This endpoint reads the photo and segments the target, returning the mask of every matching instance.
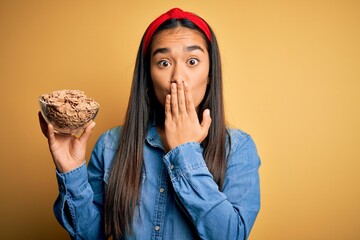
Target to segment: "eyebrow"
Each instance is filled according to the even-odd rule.
[[[152,56],[154,56],[159,53],[166,53],[170,52],[169,48],[160,48],[156,49],[153,53]]]
[[[195,50],[199,50],[203,52],[204,52],[203,48],[197,45],[193,45],[191,46],[185,47],[185,51],[190,52]],[[153,53],[152,56],[154,56],[159,53],[169,53],[170,51],[170,49],[168,48],[160,48],[156,49]]]
[[[195,50],[199,50],[203,52],[204,52],[203,48],[197,45],[194,45],[186,47],[186,51],[190,52]]]

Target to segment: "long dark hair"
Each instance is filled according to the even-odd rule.
[[[137,55],[129,102],[119,144],[118,153],[114,160],[107,187],[105,197],[105,212],[104,216],[105,230],[107,237],[111,236],[115,239],[120,239],[127,234],[131,234],[131,227],[135,212],[136,204],[140,194],[141,182],[141,171],[143,163],[143,152],[144,142],[150,122],[155,120],[158,125],[162,126],[164,123],[164,109],[156,99],[150,74],[150,48],[146,51],[143,50],[143,37]],[[204,98],[199,105],[198,110],[199,121],[202,121],[202,113],[206,108],[210,109],[212,121],[207,137],[202,143],[204,150],[203,155],[209,170],[221,190],[225,173],[226,165],[226,151],[225,146],[226,130],[224,112],[222,78],[221,64],[219,50],[216,38],[210,27],[211,35],[211,42],[203,35],[207,45],[210,59],[209,82]],[[153,36],[164,30],[181,26],[201,32],[192,22],[186,19],[169,19],[162,24],[156,31]]]

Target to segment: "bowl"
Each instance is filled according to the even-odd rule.
[[[82,91],[74,90],[58,90],[48,94],[44,94],[39,97],[39,102],[42,115],[46,121],[48,123],[52,124],[54,128],[54,132],[59,134],[72,135],[79,135],[91,121],[95,119],[99,111],[100,105],[91,98],[87,98]]]

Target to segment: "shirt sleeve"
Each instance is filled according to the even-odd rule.
[[[72,239],[94,239],[98,240],[105,239],[102,224],[102,213],[104,185],[103,180],[104,171],[102,158],[103,154],[103,136],[100,137],[93,150],[90,161],[87,168],[85,162],[81,166],[67,173],[60,173],[56,170],[57,182],[58,180],[59,194],[54,205],[54,212],[57,220],[69,233]]]
[[[200,144],[193,142],[183,144],[173,149],[165,155],[163,159],[169,173],[172,184],[182,207],[190,218],[196,228],[201,239],[247,239],[260,208],[260,192],[258,171],[260,164],[260,159],[257,152],[255,144],[250,136],[242,132],[232,139],[232,145],[227,162],[227,167],[222,191],[220,191],[207,167],[202,154],[203,150]]]

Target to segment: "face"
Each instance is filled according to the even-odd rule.
[[[205,41],[200,33],[192,29],[181,27],[173,29],[165,30],[156,35],[153,40],[151,47],[151,59],[150,68],[151,76],[154,87],[155,94],[159,102],[164,106],[165,99],[166,95],[170,93],[170,84],[173,82],[187,82],[191,88],[191,91],[195,107],[199,107],[198,106],[204,97],[208,83],[209,67],[209,55],[207,50]]]

